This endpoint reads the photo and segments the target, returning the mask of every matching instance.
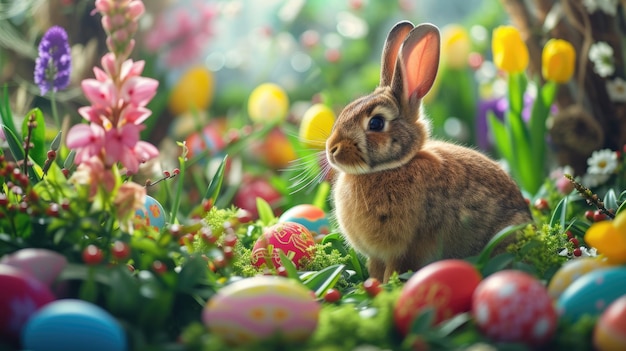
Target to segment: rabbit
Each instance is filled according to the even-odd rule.
[[[367,266],[370,276],[386,283],[394,272],[402,273],[416,270],[433,261],[446,258],[465,258],[479,253],[495,233],[509,225],[530,223],[532,219],[529,207],[517,185],[499,164],[478,151],[451,143],[429,139],[429,127],[421,112],[421,100],[432,87],[437,73],[440,54],[440,33],[434,25],[422,24],[415,27],[409,22],[399,22],[389,33],[383,49],[380,85],[370,94],[359,98],[347,105],[339,115],[326,142],[325,154],[334,176],[331,195],[338,227],[350,245],[368,258]]]

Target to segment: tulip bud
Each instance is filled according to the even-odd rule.
[[[545,45],[542,54],[542,74],[545,79],[549,81],[553,81],[557,83],[564,83],[570,80],[574,72],[575,60],[576,55],[575,50],[571,43],[560,39],[550,39]]]
[[[500,26],[495,29],[493,33],[492,44],[492,48],[494,64],[499,68],[509,73],[515,73],[524,71],[528,65],[529,59],[528,49],[519,32],[514,26]]]

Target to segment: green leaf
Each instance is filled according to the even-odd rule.
[[[263,199],[264,198],[257,197],[256,200],[257,208],[259,215],[259,217],[262,223],[267,226],[275,220],[275,217],[272,209],[268,202]]]
[[[510,73],[508,79],[508,94],[509,110],[519,115],[522,113],[524,106],[524,96],[527,86],[527,81],[526,77],[524,73]]]
[[[608,209],[616,209],[618,208],[617,197],[614,190],[613,189],[609,189],[606,193],[603,200],[604,204],[604,206]]]
[[[4,100],[2,106],[0,106],[0,116],[2,121],[2,125],[7,127],[10,131],[11,130],[16,136],[18,132],[14,123],[10,105],[8,89],[8,85],[4,83],[3,92],[3,96]]]
[[[314,199],[312,203],[314,205],[321,209],[325,209],[326,207],[326,202],[328,198],[330,192],[331,186],[330,188],[330,183],[326,181],[322,181],[319,185]]]
[[[24,119],[22,125],[22,139],[27,140],[29,132],[29,124],[34,121],[35,127],[30,130],[30,142],[32,146],[29,150],[29,155],[36,164],[43,166],[46,160],[45,129],[45,122],[43,114],[39,108],[33,108]]]
[[[185,263],[182,267],[178,275],[177,290],[183,292],[191,292],[194,287],[206,278],[207,268],[206,262],[200,255],[195,255],[188,258]]]
[[[339,279],[345,267],[344,265],[334,265],[325,268],[308,277],[304,283],[307,287],[315,292],[317,297],[321,297],[326,291],[334,286]]]
[[[552,105],[554,101],[558,85],[554,82],[548,81],[540,88],[533,104],[529,123],[530,129],[531,147],[535,162],[534,163],[534,168],[538,171],[543,171],[546,149],[546,121],[550,113]],[[537,172],[543,174],[543,172]]]
[[[279,256],[282,266],[285,267],[287,274],[288,278],[295,279],[299,281],[300,281],[300,277],[299,276],[298,271],[293,261],[281,250],[279,250]]]
[[[491,254],[497,245],[505,239],[510,235],[514,233],[518,230],[522,229],[528,225],[526,224],[520,224],[513,226],[508,226],[504,228],[494,235],[491,239],[487,244],[480,254],[477,260],[477,265],[480,267],[484,267],[488,261]]]
[[[512,145],[511,141],[508,137],[506,129],[502,121],[497,118],[494,113],[490,111],[488,115],[488,122],[489,128],[494,139],[494,144],[501,157],[510,162],[512,158]]]
[[[215,204],[223,183],[224,176],[225,172],[225,166],[227,162],[228,156],[225,156],[218,168],[215,174],[209,184],[207,190],[205,194],[204,199],[209,199],[213,205]]]
[[[488,276],[496,272],[504,269],[512,263],[515,258],[515,255],[507,252],[496,256],[489,260],[485,265],[481,271],[483,277]]]
[[[566,228],[566,217],[568,206],[569,198],[567,196],[560,200],[553,212],[549,223],[551,227],[559,224],[562,228]]]
[[[23,147],[21,142],[16,135],[7,125],[3,124],[2,127],[10,150],[15,160],[23,160],[25,156]]]
[[[432,326],[434,322],[435,318],[435,309],[431,306],[426,306],[421,309],[411,324],[411,329],[410,327],[409,335],[419,335],[424,333],[428,331]]]

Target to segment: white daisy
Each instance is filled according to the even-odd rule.
[[[597,250],[594,248],[587,248],[583,246],[580,246],[581,251],[582,253],[581,257],[597,257]]]
[[[592,174],[586,173],[582,178],[581,183],[586,187],[590,188],[594,188],[605,183],[610,178],[610,174]]]
[[[594,71],[602,77],[607,77],[613,74],[615,70],[614,59],[614,52],[612,47],[608,43],[604,42],[597,42],[590,47],[588,55],[590,60],[594,63]]]
[[[587,173],[590,174],[601,174],[608,175],[612,174],[617,167],[618,163],[617,156],[616,152],[609,149],[605,149],[599,150],[593,152],[591,156],[587,161],[588,166]]]
[[[614,102],[626,102],[626,81],[621,78],[615,78],[615,79],[607,81],[606,86],[610,99]]]
[[[618,0],[583,0],[583,4],[585,7],[588,13],[592,14],[599,10],[609,15],[614,16],[617,14],[617,10]]]

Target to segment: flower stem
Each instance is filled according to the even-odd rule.
[[[60,120],[58,115],[58,111],[56,102],[55,93],[53,90],[50,94],[51,107],[52,111],[52,115],[56,126],[59,130],[61,129],[61,125]]]

